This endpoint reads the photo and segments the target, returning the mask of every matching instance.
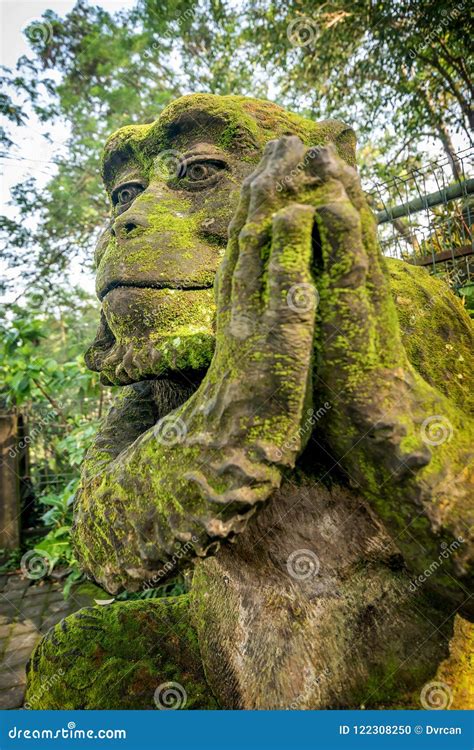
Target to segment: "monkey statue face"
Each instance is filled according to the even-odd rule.
[[[228,225],[237,206],[242,182],[260,160],[266,142],[287,133],[298,134],[307,145],[321,145],[333,140],[342,158],[355,164],[355,138],[352,130],[335,121],[313,123],[268,102],[237,96],[219,96],[199,94],[182,97],[167,107],[156,121],[148,125],[124,127],[111,136],[106,145],[103,163],[103,177],[113,208],[112,220],[98,242],[95,257],[97,271],[96,290],[102,304],[101,321],[96,338],[86,354],[86,361],[90,369],[99,371],[103,383],[123,385],[150,378],[167,377],[177,372],[203,371],[208,367],[214,348],[214,279],[226,246]]]

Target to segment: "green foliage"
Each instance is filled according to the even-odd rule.
[[[89,444],[97,429],[104,398],[96,375],[87,370],[79,352],[85,349],[85,343],[92,338],[95,326],[96,306],[82,291],[64,290],[56,296],[54,310],[36,295],[30,296],[25,306],[13,305],[0,316],[0,377],[1,383],[0,398],[5,408],[18,411],[28,427],[20,443],[27,447],[29,454],[31,493],[24,513],[36,523],[36,519],[41,513],[41,523],[49,531],[40,541],[29,541],[31,547],[47,554],[53,566],[65,566],[71,569],[70,581],[77,580],[79,574],[70,541],[70,531],[72,523],[72,503],[79,476],[79,467]],[[19,560],[11,558],[10,564],[16,566]]]
[[[170,597],[179,596],[187,592],[187,588],[185,582],[182,576],[177,576],[170,581],[158,587],[145,589],[141,591],[130,593],[125,591],[116,596],[116,600],[120,601],[124,600],[128,601],[150,599],[154,599],[164,597]]]
[[[473,319],[474,317],[474,282],[470,282],[459,289],[459,293],[463,299],[467,311]]]
[[[51,570],[58,566],[67,567],[69,571],[64,590],[65,599],[67,597],[73,584],[78,583],[83,577],[76,560],[71,542],[72,508],[74,497],[78,484],[78,478],[70,481],[62,491],[48,493],[40,498],[41,505],[49,507],[42,517],[42,521],[50,530],[42,540],[34,546],[35,550],[46,555],[51,565]]]
[[[22,550],[18,548],[11,550],[7,550],[3,548],[0,548],[0,574],[8,573],[15,570],[19,567],[22,555]]]
[[[100,148],[107,135],[124,125],[154,121],[167,102],[187,91],[267,96],[313,119],[332,117],[349,121],[357,130],[363,171],[382,181],[407,168],[417,167],[426,158],[422,139],[433,138],[449,157],[453,153],[453,134],[466,134],[472,114],[468,105],[469,80],[464,59],[469,21],[466,4],[452,5],[445,0],[389,2],[341,2],[336,5],[319,0],[254,0],[241,4],[212,0],[196,4],[188,0],[164,0],[158,11],[155,0],[138,0],[133,9],[111,14],[80,0],[64,18],[49,10],[43,15],[51,34],[29,34],[31,53],[19,60],[16,71],[3,70],[5,97],[2,103],[8,121],[18,130],[33,112],[44,124],[47,138],[49,124],[60,122],[69,136],[55,158],[56,172],[44,189],[30,179],[12,191],[19,219],[0,218],[6,241],[2,256],[36,286],[65,273],[74,257],[90,265],[92,239],[108,216],[108,202],[99,182]],[[14,148],[14,135],[5,132],[6,146]]]

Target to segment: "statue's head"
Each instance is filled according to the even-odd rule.
[[[204,371],[209,364],[214,346],[214,279],[227,243],[227,228],[237,205],[242,181],[256,166],[268,141],[286,134],[297,134],[307,146],[317,146],[332,141],[343,158],[355,165],[355,138],[352,130],[342,123],[330,120],[316,123],[291,113],[270,102],[242,97],[197,94],[183,97],[168,106],[152,124],[123,127],[109,138],[104,149],[103,177],[112,205],[113,217],[96,248],[97,294],[102,303],[101,321],[97,337],[85,356],[89,367],[100,372],[104,383],[124,384],[184,371]]]

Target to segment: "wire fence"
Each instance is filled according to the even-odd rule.
[[[40,512],[44,512],[45,508],[40,509],[37,504],[38,500],[47,495],[61,493],[71,481],[78,478],[83,452],[83,443],[89,441],[100,416],[111,408],[112,394],[102,388],[100,398],[82,397],[78,400],[61,399],[62,419],[53,407],[45,403],[31,403],[22,406],[16,445],[20,485],[22,511],[22,526],[25,528],[38,525]]]
[[[417,265],[427,266],[434,274],[443,276],[456,292],[474,281],[473,227],[474,219],[474,149],[471,147],[455,154],[452,159],[432,161],[420,168],[411,170],[386,182],[374,184],[368,191],[372,206],[376,214],[382,251],[385,255],[398,258]]]

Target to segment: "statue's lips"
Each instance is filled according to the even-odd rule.
[[[186,291],[194,291],[208,289],[212,288],[213,284],[203,285],[194,285],[188,282],[180,283],[175,281],[173,282],[165,281],[159,282],[143,281],[128,281],[117,280],[108,283],[103,289],[99,291],[98,296],[101,301],[112,291],[120,288],[143,289],[169,290]]]
[[[201,364],[213,348],[215,335],[214,323],[215,313],[214,291],[212,286],[196,289],[146,286],[129,283],[118,284],[109,290],[102,300],[102,310],[104,322],[110,331],[114,346],[122,357],[125,352],[131,352],[137,361],[142,363],[141,373],[160,375],[163,367],[172,369],[177,365],[192,369],[196,364],[197,350]],[[160,353],[160,363],[154,361],[156,353]]]

